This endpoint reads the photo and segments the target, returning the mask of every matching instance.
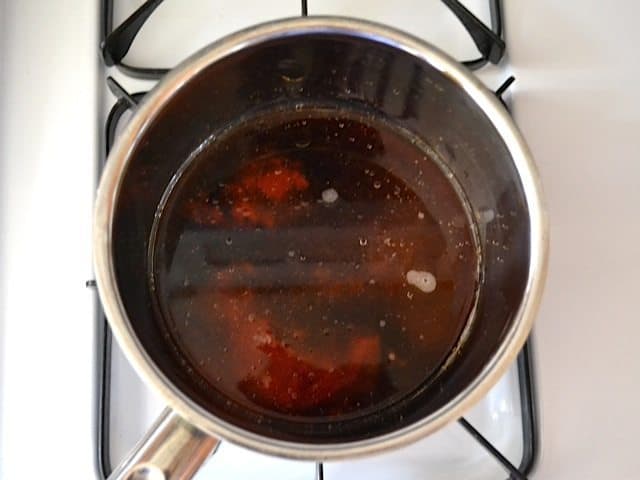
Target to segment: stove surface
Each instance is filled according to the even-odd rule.
[[[639,3],[629,0],[609,4],[593,0],[576,3],[542,0],[535,2],[505,2],[507,57],[500,67],[483,70],[479,75],[494,89],[511,72],[518,78],[510,91],[514,116],[532,149],[543,178],[551,218],[552,250],[547,288],[534,333],[542,428],[541,457],[531,478],[548,480],[637,479],[637,406],[640,402],[637,311],[636,298],[640,227],[638,217],[640,165],[636,151],[640,95],[631,82],[640,75],[637,58]],[[94,478],[95,296],[83,283],[92,277],[90,228],[97,166],[105,145],[98,136],[113,98],[105,94],[104,76],[98,56],[100,2],[94,1],[43,2],[39,0],[0,1],[0,305],[0,479],[63,478]],[[188,30],[150,52],[137,42],[127,61],[175,63],[190,51],[171,50],[181,38],[197,37],[196,48],[219,36],[227,18],[235,18],[226,31],[240,28],[244,13],[256,14],[245,25],[266,19],[258,11],[280,17],[279,1],[267,7],[256,1],[238,6],[238,13],[221,14],[219,2],[207,2],[206,10],[183,10],[207,27],[204,33]],[[426,12],[374,2],[349,2],[354,16],[375,13],[382,22],[394,15],[408,18],[406,27],[460,58],[476,52],[471,44],[447,47],[443,36],[446,13],[437,2],[406,2]],[[116,352],[114,359],[115,381],[141,400],[130,425],[114,417],[113,434],[114,459],[124,451],[160,408]],[[453,424],[450,443],[435,447],[436,435],[405,454],[404,478],[430,478],[421,466],[425,456],[441,455],[442,449],[453,444],[455,452],[441,457],[461,464],[469,437]],[[327,467],[327,478],[338,474],[360,478],[381,474],[389,463],[383,457]],[[239,455],[245,465],[245,451],[227,445],[203,470],[202,478],[212,477]],[[285,478],[308,478],[314,473],[312,464],[287,464]],[[156,22],[179,5],[201,5],[205,2],[168,0],[157,12]],[[508,402],[505,410],[497,404],[482,410],[491,433],[491,411],[510,417]],[[117,23],[141,2],[126,2],[116,7]],[[152,83],[138,80],[125,83],[131,91],[147,90]],[[255,455],[250,461],[262,465],[261,474],[276,460]],[[464,1],[486,21],[483,1]],[[487,453],[469,442],[472,463]],[[509,438],[496,428],[494,441],[508,443]],[[320,13],[316,4],[309,2],[310,13]],[[124,85],[123,76],[109,70]],[[436,474],[440,464],[429,463]],[[288,15],[299,13],[295,4]]]

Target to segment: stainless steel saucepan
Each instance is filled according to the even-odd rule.
[[[512,363],[528,335],[540,301],[547,263],[548,229],[538,176],[527,146],[501,102],[465,68],[429,44],[394,29],[354,19],[312,16],[268,23],[233,34],[203,49],[174,69],[145,98],[111,152],[99,186],[94,219],[94,260],[99,296],[116,339],[139,374],[166,402],[169,407],[126,462],[113,473],[112,479],[189,479],[223,439],[267,454],[310,460],[331,460],[376,453],[410,443],[455,420],[486,394]],[[416,135],[436,152],[464,190],[477,224],[481,260],[481,283],[471,328],[454,362],[423,391],[388,408],[355,419],[317,424],[299,418],[254,420],[247,412],[205,409],[201,390],[176,364],[153,317],[151,289],[147,280],[150,231],[162,193],[182,164],[208,137],[249,112],[278,105],[293,105],[297,102],[339,102],[378,112],[394,124]]]

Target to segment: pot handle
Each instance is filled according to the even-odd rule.
[[[107,480],[186,480],[191,479],[203,464],[216,450],[221,441],[210,436],[184,420],[175,412],[166,408],[146,435],[133,449],[120,466],[113,471]]]

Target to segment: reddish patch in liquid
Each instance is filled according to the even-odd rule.
[[[259,163],[249,164],[242,172],[237,182],[227,187],[227,194],[235,206],[233,208],[233,218],[239,225],[244,223],[257,226],[274,227],[276,220],[271,211],[263,207],[264,201],[276,204],[285,202],[293,193],[303,191],[308,188],[309,183],[301,172],[292,166],[288,166],[286,159],[281,157],[273,157]]]
[[[322,361],[317,355],[310,355],[306,358],[298,352],[284,346],[275,339],[270,336],[257,347],[269,357],[265,368],[255,374],[250,374],[238,384],[239,390],[252,399],[258,404],[270,410],[301,414],[324,408],[326,413],[330,415],[340,412],[343,403],[362,398],[364,402],[370,391],[375,388],[379,375],[380,341],[378,337],[365,337],[354,340],[349,347],[345,364],[334,367],[321,365],[331,364],[331,360]]]

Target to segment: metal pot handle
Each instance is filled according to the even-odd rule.
[[[216,450],[221,441],[210,436],[188,423],[170,409],[165,409],[146,435],[133,449],[120,466],[113,471],[107,480],[186,480],[191,479],[203,464]]]

